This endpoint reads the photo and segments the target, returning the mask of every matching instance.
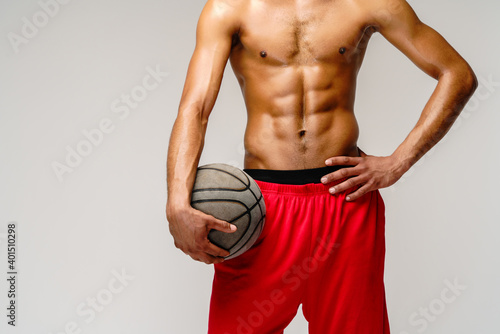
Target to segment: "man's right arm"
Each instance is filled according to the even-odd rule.
[[[227,222],[222,221],[192,208],[190,204],[191,194],[199,161],[203,148],[208,119],[217,98],[223,74],[231,49],[232,37],[238,30],[236,15],[236,9],[226,4],[225,0],[209,0],[201,13],[196,32],[196,46],[189,65],[177,117],[172,130],[169,145],[167,161],[167,182],[168,196],[166,212],[170,230],[176,246],[194,259],[208,264],[221,262],[223,256],[228,256],[228,252],[210,243],[207,237],[209,230],[216,229],[225,232],[233,232],[236,228]]]

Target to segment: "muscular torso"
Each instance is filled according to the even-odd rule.
[[[365,16],[352,0],[250,0],[245,2],[239,33],[234,35],[230,58],[231,65],[240,84],[247,108],[248,120],[245,136],[245,168],[284,169],[298,169],[323,167],[326,158],[341,155],[357,156],[358,125],[353,111],[357,73],[360,68],[366,45],[373,31],[366,23]]]

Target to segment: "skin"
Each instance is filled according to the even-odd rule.
[[[355,187],[345,200],[352,201],[371,191],[392,185],[446,134],[477,87],[476,77],[467,62],[435,31],[420,21],[410,6],[403,0],[208,0],[198,22],[195,49],[189,66],[177,117],[172,130],[167,161],[168,200],[166,214],[175,245],[194,259],[207,263],[220,263],[228,252],[210,243],[207,236],[211,228],[230,233],[236,230],[235,226],[193,209],[190,205],[190,197],[200,156],[203,148],[208,119],[217,97],[226,64],[229,60],[240,85],[246,104],[248,119],[244,140],[245,148],[244,168],[275,169],[302,169],[322,167],[326,165],[352,165],[323,177],[325,185],[342,178],[348,179],[330,188],[332,194]],[[369,39],[375,33],[380,33],[423,71],[437,80],[437,84],[416,125],[405,139],[390,156],[370,156],[357,147],[358,127],[353,110],[357,77]]]

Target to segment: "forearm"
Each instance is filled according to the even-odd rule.
[[[392,156],[397,160],[398,167],[403,174],[438,142],[442,139],[452,126],[469,99],[474,92],[477,86],[476,77],[468,65],[464,65],[460,70],[453,71],[449,71],[440,76],[437,86],[425,107],[417,123],[410,133],[400,146],[396,149]]]
[[[191,193],[196,174],[197,168],[204,144],[204,138],[206,130],[206,125],[199,113],[193,112],[179,113],[174,125],[171,134],[167,159],[167,189],[168,193],[167,210],[167,214],[175,209],[185,207],[190,205]]]

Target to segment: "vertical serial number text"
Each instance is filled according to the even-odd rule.
[[[12,326],[16,326],[17,301],[16,296],[17,292],[17,278],[18,274],[17,265],[17,237],[16,233],[17,227],[17,223],[13,222],[7,223],[7,290],[8,288],[7,295],[8,300],[7,309],[7,323]]]

